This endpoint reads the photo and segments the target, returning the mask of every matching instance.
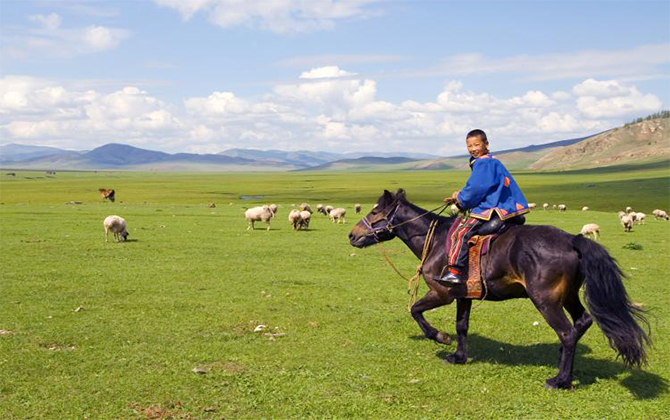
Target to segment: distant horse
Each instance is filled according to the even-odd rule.
[[[572,387],[573,365],[577,342],[592,324],[592,318],[581,303],[578,295],[581,285],[585,284],[585,299],[593,317],[604,333],[610,345],[622,358],[626,366],[641,365],[646,362],[645,345],[650,345],[650,338],[637,322],[648,324],[641,310],[632,305],[622,282],[622,273],[615,261],[602,246],[580,235],[572,235],[555,227],[538,225],[528,226],[512,226],[497,238],[481,261],[481,270],[487,292],[484,300],[499,301],[515,298],[529,298],[558,335],[561,345],[559,351],[558,374],[546,381],[545,387],[567,389]],[[374,209],[352,229],[349,235],[351,245],[361,248],[398,237],[420,259],[430,223],[437,218],[437,226],[421,272],[430,291],[412,306],[411,313],[426,337],[444,344],[449,344],[449,336],[431,326],[423,316],[424,311],[457,301],[456,329],[458,337],[457,350],[445,358],[448,363],[464,364],[467,360],[466,342],[472,299],[466,299],[465,285],[443,286],[433,280],[439,277],[447,260],[445,243],[448,231],[455,218],[438,216],[407,201],[404,190],[400,189],[395,195],[385,190]],[[574,326],[568,319],[564,312],[564,307],[572,318]]]

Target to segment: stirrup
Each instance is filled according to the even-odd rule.
[[[446,286],[459,285],[464,284],[466,283],[465,279],[461,278],[460,276],[450,271],[445,275],[435,280],[439,283]]]

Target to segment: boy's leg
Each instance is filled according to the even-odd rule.
[[[459,227],[450,239],[451,243],[448,259],[448,265],[443,276],[437,282],[452,284],[463,284],[467,279],[465,279],[469,248],[467,243],[470,238],[476,234],[479,229],[485,222],[479,219],[473,218],[469,218]]]

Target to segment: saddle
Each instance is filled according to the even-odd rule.
[[[478,234],[469,239],[468,244],[469,249],[468,260],[468,278],[466,284],[466,298],[471,299],[482,299],[484,289],[481,262],[481,257],[487,254],[492,244],[498,236],[502,234],[512,226],[517,225],[521,225],[525,223],[525,217],[521,215],[504,221],[498,218],[493,218],[485,224],[478,230]],[[453,233],[461,223],[462,219],[458,218],[452,225],[447,236],[446,250],[448,255],[451,245],[450,240]]]

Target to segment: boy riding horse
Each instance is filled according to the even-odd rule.
[[[469,132],[466,137],[466,142],[470,158],[471,175],[463,189],[455,192],[445,201],[453,201],[461,211],[470,211],[469,217],[465,218],[449,240],[450,244],[446,274],[435,280],[446,286],[457,284],[463,284],[467,279],[466,271],[468,256],[468,243],[469,239],[479,233],[486,225],[486,234],[494,233],[500,230],[506,222],[518,216],[512,223],[517,224],[523,224],[523,214],[530,211],[528,204],[519,187],[503,164],[491,155],[488,149],[489,143],[484,131],[476,129]]]

